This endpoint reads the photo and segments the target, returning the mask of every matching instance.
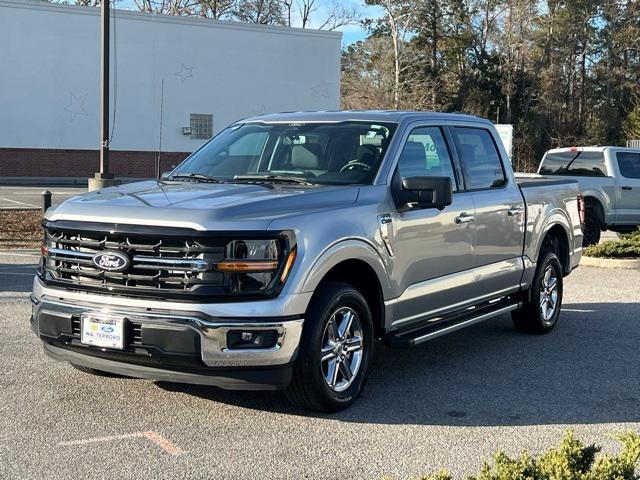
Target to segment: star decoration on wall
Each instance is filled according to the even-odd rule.
[[[331,96],[329,91],[332,85],[330,82],[327,82],[323,81],[316,85],[311,88],[312,92],[313,92],[316,99],[324,98],[329,99]]]
[[[181,68],[180,71],[176,72],[175,75],[180,77],[181,78],[181,82],[183,82],[187,79],[193,77],[193,72],[192,74],[194,68],[192,65],[191,67],[184,65],[186,64],[181,64]]]
[[[88,116],[88,113],[86,109],[86,99],[88,94],[77,96],[72,92],[70,92],[69,97],[69,104],[63,108],[69,113],[70,120],[72,123],[77,116]]]

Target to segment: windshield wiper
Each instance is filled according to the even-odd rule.
[[[274,175],[237,175],[232,179],[235,181],[265,181],[274,182],[293,183],[305,185],[313,185],[313,183],[305,179],[292,176]]]
[[[180,179],[187,179],[197,181],[216,183],[223,183],[223,181],[219,179],[205,174],[192,172],[194,173],[190,173],[180,174],[182,173],[175,174],[168,178],[171,180]]]

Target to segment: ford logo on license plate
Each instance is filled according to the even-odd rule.
[[[117,272],[121,272],[127,270],[131,264],[130,258],[124,253],[113,251],[106,251],[93,256],[92,260],[96,267],[104,271]]]

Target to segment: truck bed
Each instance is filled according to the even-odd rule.
[[[517,183],[521,190],[526,204],[526,226],[524,238],[524,255],[530,259],[536,259],[540,248],[540,242],[544,237],[547,224],[550,219],[563,226],[569,239],[568,252],[571,262],[570,268],[574,267],[579,263],[582,240],[582,233],[578,209],[579,184],[575,179],[545,177],[537,174],[524,174],[520,173],[515,175]]]
[[[516,173],[515,176],[518,184],[520,188],[524,188],[548,186],[565,185],[574,183],[578,183],[577,180],[565,178],[555,178],[547,177],[536,174]]]

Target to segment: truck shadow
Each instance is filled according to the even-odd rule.
[[[0,263],[0,292],[30,292],[33,284],[33,279],[36,273],[36,264],[12,264]]]
[[[280,392],[233,392],[207,387],[157,382],[162,388],[250,409],[275,411],[287,414],[324,417],[345,422],[391,424],[417,424],[467,426],[611,423],[640,421],[640,303],[565,304],[558,326],[550,335],[535,336],[518,333],[513,329],[509,316],[503,316],[409,350],[391,350],[377,344],[372,374],[361,398],[348,410],[330,415],[316,414],[291,407]]]

